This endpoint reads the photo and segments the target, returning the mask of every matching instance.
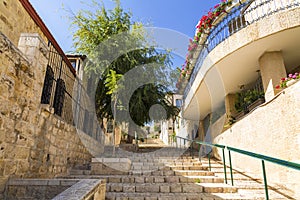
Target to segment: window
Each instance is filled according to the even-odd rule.
[[[70,62],[73,68],[76,70],[76,60],[70,60]]]
[[[65,93],[65,84],[63,80],[62,79],[58,79],[56,84],[56,88],[54,100],[54,113],[60,116],[62,115],[62,111],[64,103]]]
[[[46,71],[44,82],[43,91],[42,90],[41,103],[44,104],[50,104],[51,94],[53,82],[54,77],[54,73],[51,67],[48,64]]]

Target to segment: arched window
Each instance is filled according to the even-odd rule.
[[[63,80],[62,79],[58,79],[56,84],[56,88],[54,100],[54,113],[60,116],[62,115],[63,105],[64,105],[65,91],[65,84]]]
[[[46,71],[44,82],[42,94],[41,99],[41,103],[44,104],[50,104],[51,95],[53,82],[54,78],[54,73],[51,67],[48,64]]]

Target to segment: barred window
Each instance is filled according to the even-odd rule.
[[[63,80],[62,79],[58,79],[56,84],[56,88],[54,100],[54,113],[60,116],[62,115],[63,105],[64,105],[65,91],[65,84]]]
[[[51,67],[48,64],[46,71],[44,82],[42,94],[41,99],[41,103],[44,104],[50,104],[51,94],[52,88],[54,77],[54,73]]]

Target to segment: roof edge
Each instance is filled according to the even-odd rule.
[[[69,68],[73,74],[74,75],[76,76],[76,72],[74,68],[72,66],[70,62],[65,54],[58,43],[57,42],[47,27],[38,14],[29,1],[30,0],[19,0],[27,12],[31,17],[47,38],[52,44],[58,52],[63,58]]]

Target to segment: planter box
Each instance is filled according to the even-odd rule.
[[[265,99],[264,98],[260,98],[258,99],[248,106],[248,110],[250,111],[254,109],[260,105],[264,103],[265,103]]]
[[[234,116],[235,120],[237,121],[241,119],[245,114],[244,111],[242,111],[240,112]]]
[[[252,110],[254,109],[265,102],[265,99],[263,98],[259,98],[248,106],[247,105],[247,110],[243,111],[242,111],[238,113],[234,116],[236,120],[237,121],[244,117],[247,114]]]

